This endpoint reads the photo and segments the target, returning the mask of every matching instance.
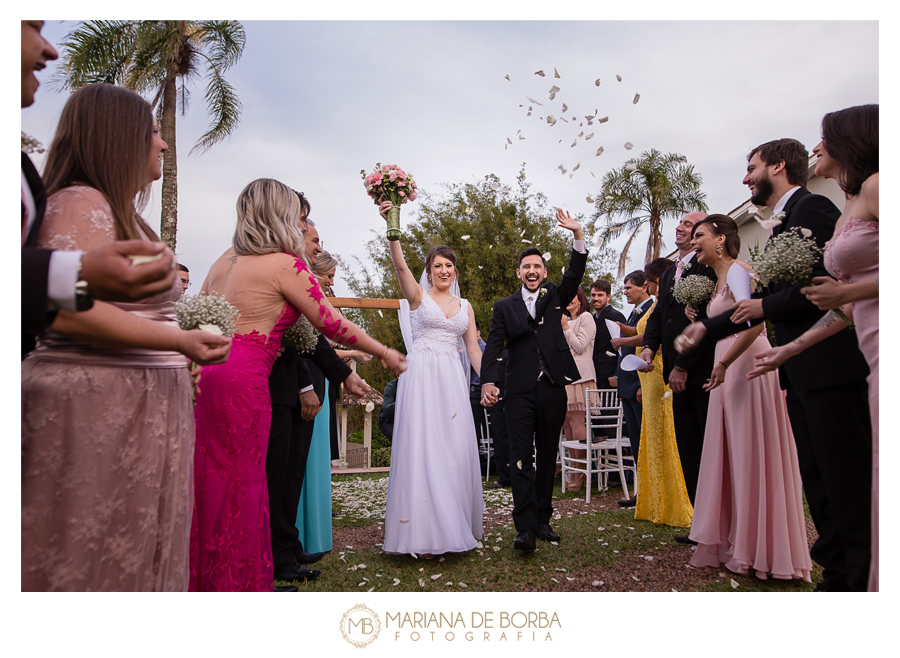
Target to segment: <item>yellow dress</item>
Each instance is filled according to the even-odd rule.
[[[671,391],[663,379],[662,353],[658,350],[653,359],[654,371],[646,373],[639,372],[642,395],[642,416],[636,509],[635,518],[678,527],[690,527],[693,509],[687,493],[674,430]],[[638,335],[644,332],[648,318],[655,308],[655,304],[637,324]]]

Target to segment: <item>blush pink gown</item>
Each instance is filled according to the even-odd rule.
[[[234,335],[229,360],[223,364],[204,367],[195,409],[197,435],[194,462],[194,511],[190,537],[190,591],[273,591],[274,579],[265,462],[271,422],[271,403],[268,380],[283,334],[300,316],[299,310],[286,303],[279,319],[268,336],[255,333]]]
[[[690,538],[698,543],[690,562],[695,567],[718,566],[723,563],[732,572],[747,575],[752,568],[758,578],[800,579],[810,583],[811,559],[809,554],[798,460],[783,393],[780,388],[777,371],[748,381],[745,376],[754,366],[754,355],[771,348],[762,332],[746,351],[728,367],[725,382],[711,392]],[[730,309],[736,300],[725,284],[709,303],[708,313],[711,318]],[[734,335],[718,341],[716,348],[715,361],[722,360],[736,339]]]
[[[878,591],[878,554],[879,466],[878,462],[879,448],[879,299],[875,299],[854,302],[853,317],[860,349],[867,360],[870,370],[868,381],[873,444],[872,463],[872,555],[868,591]],[[826,245],[824,259],[827,270],[843,282],[856,283],[879,277],[879,222],[852,218],[840,228]]]

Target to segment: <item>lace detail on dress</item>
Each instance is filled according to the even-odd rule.
[[[851,217],[847,222],[836,231],[830,240],[826,243],[824,251],[824,261],[826,269],[839,280],[843,282],[850,282],[851,276],[843,272],[836,264],[834,258],[834,251],[842,235],[855,228],[861,227],[878,232],[880,227],[880,222]]]
[[[413,343],[410,353],[423,349],[447,352],[456,352],[460,351],[459,340],[468,328],[469,320],[468,313],[466,309],[467,300],[460,298],[460,308],[456,314],[450,318],[446,317],[444,311],[433,299],[426,290],[418,307],[410,313],[410,322],[412,331]]]

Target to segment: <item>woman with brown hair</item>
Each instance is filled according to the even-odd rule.
[[[563,313],[561,323],[565,337],[580,374],[580,379],[565,386],[567,397],[567,410],[563,426],[566,439],[570,441],[581,441],[586,439],[586,403],[585,390],[597,388],[593,362],[593,351],[596,332],[596,324],[589,310],[590,306],[586,294],[579,288],[575,297],[566,308],[572,321]],[[585,475],[579,472],[568,481],[566,489],[570,491],[579,491],[585,483]],[[584,459],[586,450],[571,450],[573,458]]]
[[[399,239],[390,242],[390,253],[402,293],[400,323],[409,356],[409,370],[399,378],[386,509],[384,550],[389,553],[438,554],[473,550],[483,535],[483,501],[477,440],[469,397],[469,363],[480,374],[482,353],[477,341],[474,313],[468,301],[460,297],[455,253],[445,245],[432,246],[426,257],[425,270],[418,283],[406,264]],[[391,205],[389,201],[379,207],[383,217]]]
[[[22,366],[22,590],[186,590],[191,507],[194,423],[186,356],[200,364],[226,360],[231,340],[202,331],[180,331],[173,305],[181,295],[180,279],[176,279],[170,290],[137,303],[94,303],[91,308],[74,314],[61,311]],[[99,83],[78,89],[66,104],[47,157],[45,178],[49,199],[37,246],[65,250],[88,250],[121,239],[159,240],[140,213],[152,182],[161,176],[160,159],[167,147],[159,137],[149,104],[131,90]]]

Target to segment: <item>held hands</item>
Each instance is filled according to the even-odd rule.
[[[229,354],[232,340],[228,338],[197,329],[189,331],[179,331],[177,351],[181,353],[194,362],[201,365],[212,365],[226,362]]]
[[[836,309],[852,300],[845,299],[846,286],[830,277],[816,277],[812,280],[814,285],[801,288],[800,292],[803,294],[821,310],[831,310]]]
[[[750,320],[764,317],[764,313],[761,299],[745,299],[735,304],[731,321],[736,324],[740,324]]]
[[[573,232],[573,236],[575,240],[584,240],[584,238],[581,226],[577,221],[572,218],[568,212],[558,209],[556,214],[556,218],[558,222],[558,227],[568,230]]]
[[[695,348],[702,340],[706,334],[706,327],[701,323],[692,323],[684,329],[682,333],[674,340],[674,348],[681,354],[686,354]]]
[[[321,408],[318,397],[314,390],[311,390],[299,393],[299,400],[301,404],[301,418],[306,421],[313,420]]]
[[[105,301],[132,302],[167,291],[171,288],[176,276],[174,255],[162,242],[156,243],[141,240],[114,241],[83,253],[82,259],[82,276],[95,297]],[[163,254],[159,260],[134,266],[129,256],[134,255],[153,256]]]
[[[357,398],[361,397],[372,390],[361,378],[357,373],[351,373],[343,383],[345,391]]]
[[[481,404],[486,407],[490,407],[496,404],[501,399],[499,396],[499,390],[494,384],[483,384],[482,389]]]
[[[686,305],[684,312],[688,319],[693,322],[696,317],[698,312],[694,309]]]
[[[706,384],[705,383],[702,388],[708,392],[716,388],[724,383],[726,374],[726,367],[719,361],[712,370],[711,375]],[[670,385],[671,383],[671,375],[670,377]]]

